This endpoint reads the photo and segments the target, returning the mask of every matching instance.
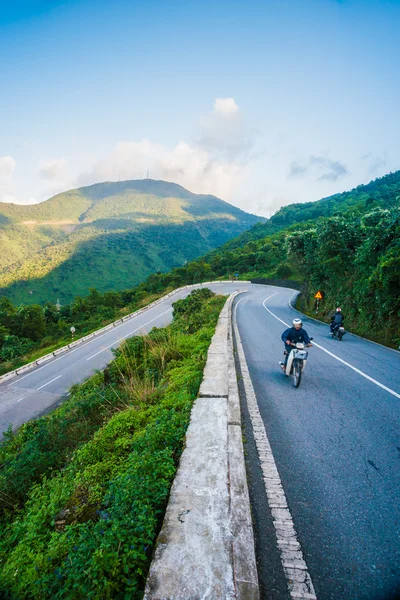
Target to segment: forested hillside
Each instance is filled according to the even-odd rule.
[[[142,180],[98,184],[60,194],[38,205],[26,206],[0,203],[0,293],[17,302],[42,304],[47,301],[66,303],[78,295],[86,294],[92,286],[103,292],[122,289],[140,283],[152,272],[168,270],[201,255],[243,232],[262,219],[246,213],[213,196],[193,194],[179,185],[161,181]]]
[[[400,342],[400,170],[351,191],[312,203],[290,205],[281,209],[267,223],[258,225],[203,258],[192,263],[184,269],[176,269],[168,274],[151,276],[146,283],[147,289],[153,293],[167,286],[174,286],[212,278],[233,278],[237,272],[242,279],[252,279],[293,280],[300,283],[303,291],[298,307],[314,316],[314,294],[319,288],[325,294],[318,316],[329,320],[330,312],[339,304],[346,314],[346,327],[362,335],[397,348]]]
[[[329,322],[329,315],[336,305],[341,305],[346,317],[346,326],[349,330],[396,348],[400,346],[400,171],[344,194],[335,196],[334,209],[332,198],[304,205],[298,204],[283,208],[265,224],[254,226],[251,230],[201,258],[165,273],[154,273],[138,286],[128,287],[123,291],[101,293],[93,288],[88,295],[75,297],[73,301],[58,308],[51,301],[44,305],[16,305],[7,298],[0,298],[0,373],[11,369],[52,347],[57,347],[70,340],[70,326],[75,326],[78,337],[150,302],[167,291],[183,285],[215,279],[233,279],[237,272],[240,278],[254,280],[266,278],[277,284],[293,281],[303,289],[298,308]],[[314,294],[319,288],[324,294],[324,300],[320,305],[319,316],[314,313]],[[319,214],[322,206],[327,210],[327,214]],[[296,213],[298,221],[293,223]]]
[[[14,600],[25,598],[98,598],[142,598],[148,569],[167,503],[170,489],[184,445],[192,407],[198,393],[210,343],[225,298],[202,288],[173,304],[173,323],[165,328],[155,329],[146,336],[133,337],[125,341],[104,373],[97,373],[83,384],[73,386],[68,398],[48,415],[25,423],[16,433],[6,432],[0,450],[0,598]]]

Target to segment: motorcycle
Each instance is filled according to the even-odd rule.
[[[341,326],[334,328],[334,329],[332,333],[332,338],[335,338],[341,341],[343,337],[346,332],[344,327],[342,326]]]
[[[305,344],[300,342],[290,344],[293,346],[293,347],[289,353],[285,350],[285,354],[289,354],[288,358],[286,366],[286,370],[283,365],[281,365],[287,377],[293,376],[294,387],[295,385],[296,389],[300,384],[302,376],[308,357],[308,353],[305,349]],[[314,338],[310,338],[311,341]]]

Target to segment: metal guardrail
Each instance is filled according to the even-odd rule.
[[[37,359],[3,375],[0,378],[0,384],[21,374],[29,371],[73,348],[84,343],[122,323],[139,315],[143,312],[153,307],[174,295],[185,289],[194,288],[211,284],[226,283],[231,283],[230,279],[229,281],[217,281],[205,282],[198,284],[194,284],[180,287],[146,306],[122,318],[117,320],[106,326],[71,343]],[[240,282],[243,283],[251,283],[249,282]]]

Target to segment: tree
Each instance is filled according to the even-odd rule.
[[[38,305],[33,305],[25,306],[21,305],[18,308],[14,326],[14,334],[15,334],[22,338],[27,338],[33,341],[39,341],[44,336],[46,328],[46,323],[42,308]]]

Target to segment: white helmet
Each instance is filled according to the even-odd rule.
[[[294,327],[295,326],[298,325],[302,326],[302,324],[303,324],[301,319],[297,318],[295,318],[292,323]]]

